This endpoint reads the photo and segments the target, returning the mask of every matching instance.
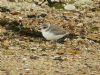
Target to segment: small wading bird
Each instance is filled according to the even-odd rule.
[[[56,41],[61,38],[62,38],[69,33],[65,31],[67,30],[65,30],[62,28],[56,25],[44,24],[40,26],[43,37],[47,40]]]

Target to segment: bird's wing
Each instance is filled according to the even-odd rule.
[[[58,26],[52,26],[50,30],[50,32],[51,32],[56,35],[61,35],[66,34],[66,31],[62,28]]]

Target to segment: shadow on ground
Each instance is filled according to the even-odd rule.
[[[0,19],[0,24],[1,26],[6,28],[8,30],[12,30],[13,32],[18,34],[21,35],[33,37],[39,38],[43,38],[41,32],[36,31],[33,29],[28,28],[24,27],[25,26],[21,23],[23,22],[19,22],[15,20],[12,20],[14,21],[7,19]]]

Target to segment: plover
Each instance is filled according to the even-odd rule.
[[[41,24],[41,28],[40,26],[42,34],[45,39],[47,40],[56,41],[61,38],[62,38],[69,33],[65,32],[67,31],[65,30],[59,26],[56,25],[44,24],[42,26]]]

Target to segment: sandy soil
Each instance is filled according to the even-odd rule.
[[[78,11],[72,11],[62,10],[50,7],[48,5],[44,4],[40,6],[39,5],[35,5],[34,2],[30,1],[13,2],[9,2],[13,0],[6,1],[8,0],[0,0],[0,75],[100,75],[100,4],[99,0],[93,0],[88,4],[79,5],[77,4],[76,6]],[[51,43],[51,42],[44,39],[40,31],[40,25],[49,22],[52,24],[58,25],[62,27],[67,31],[71,33],[75,33],[79,37],[74,36],[70,36],[70,34],[68,38],[62,39],[65,41],[62,43]],[[85,36],[85,39],[80,38]],[[70,0],[68,0],[69,2],[70,4]]]

